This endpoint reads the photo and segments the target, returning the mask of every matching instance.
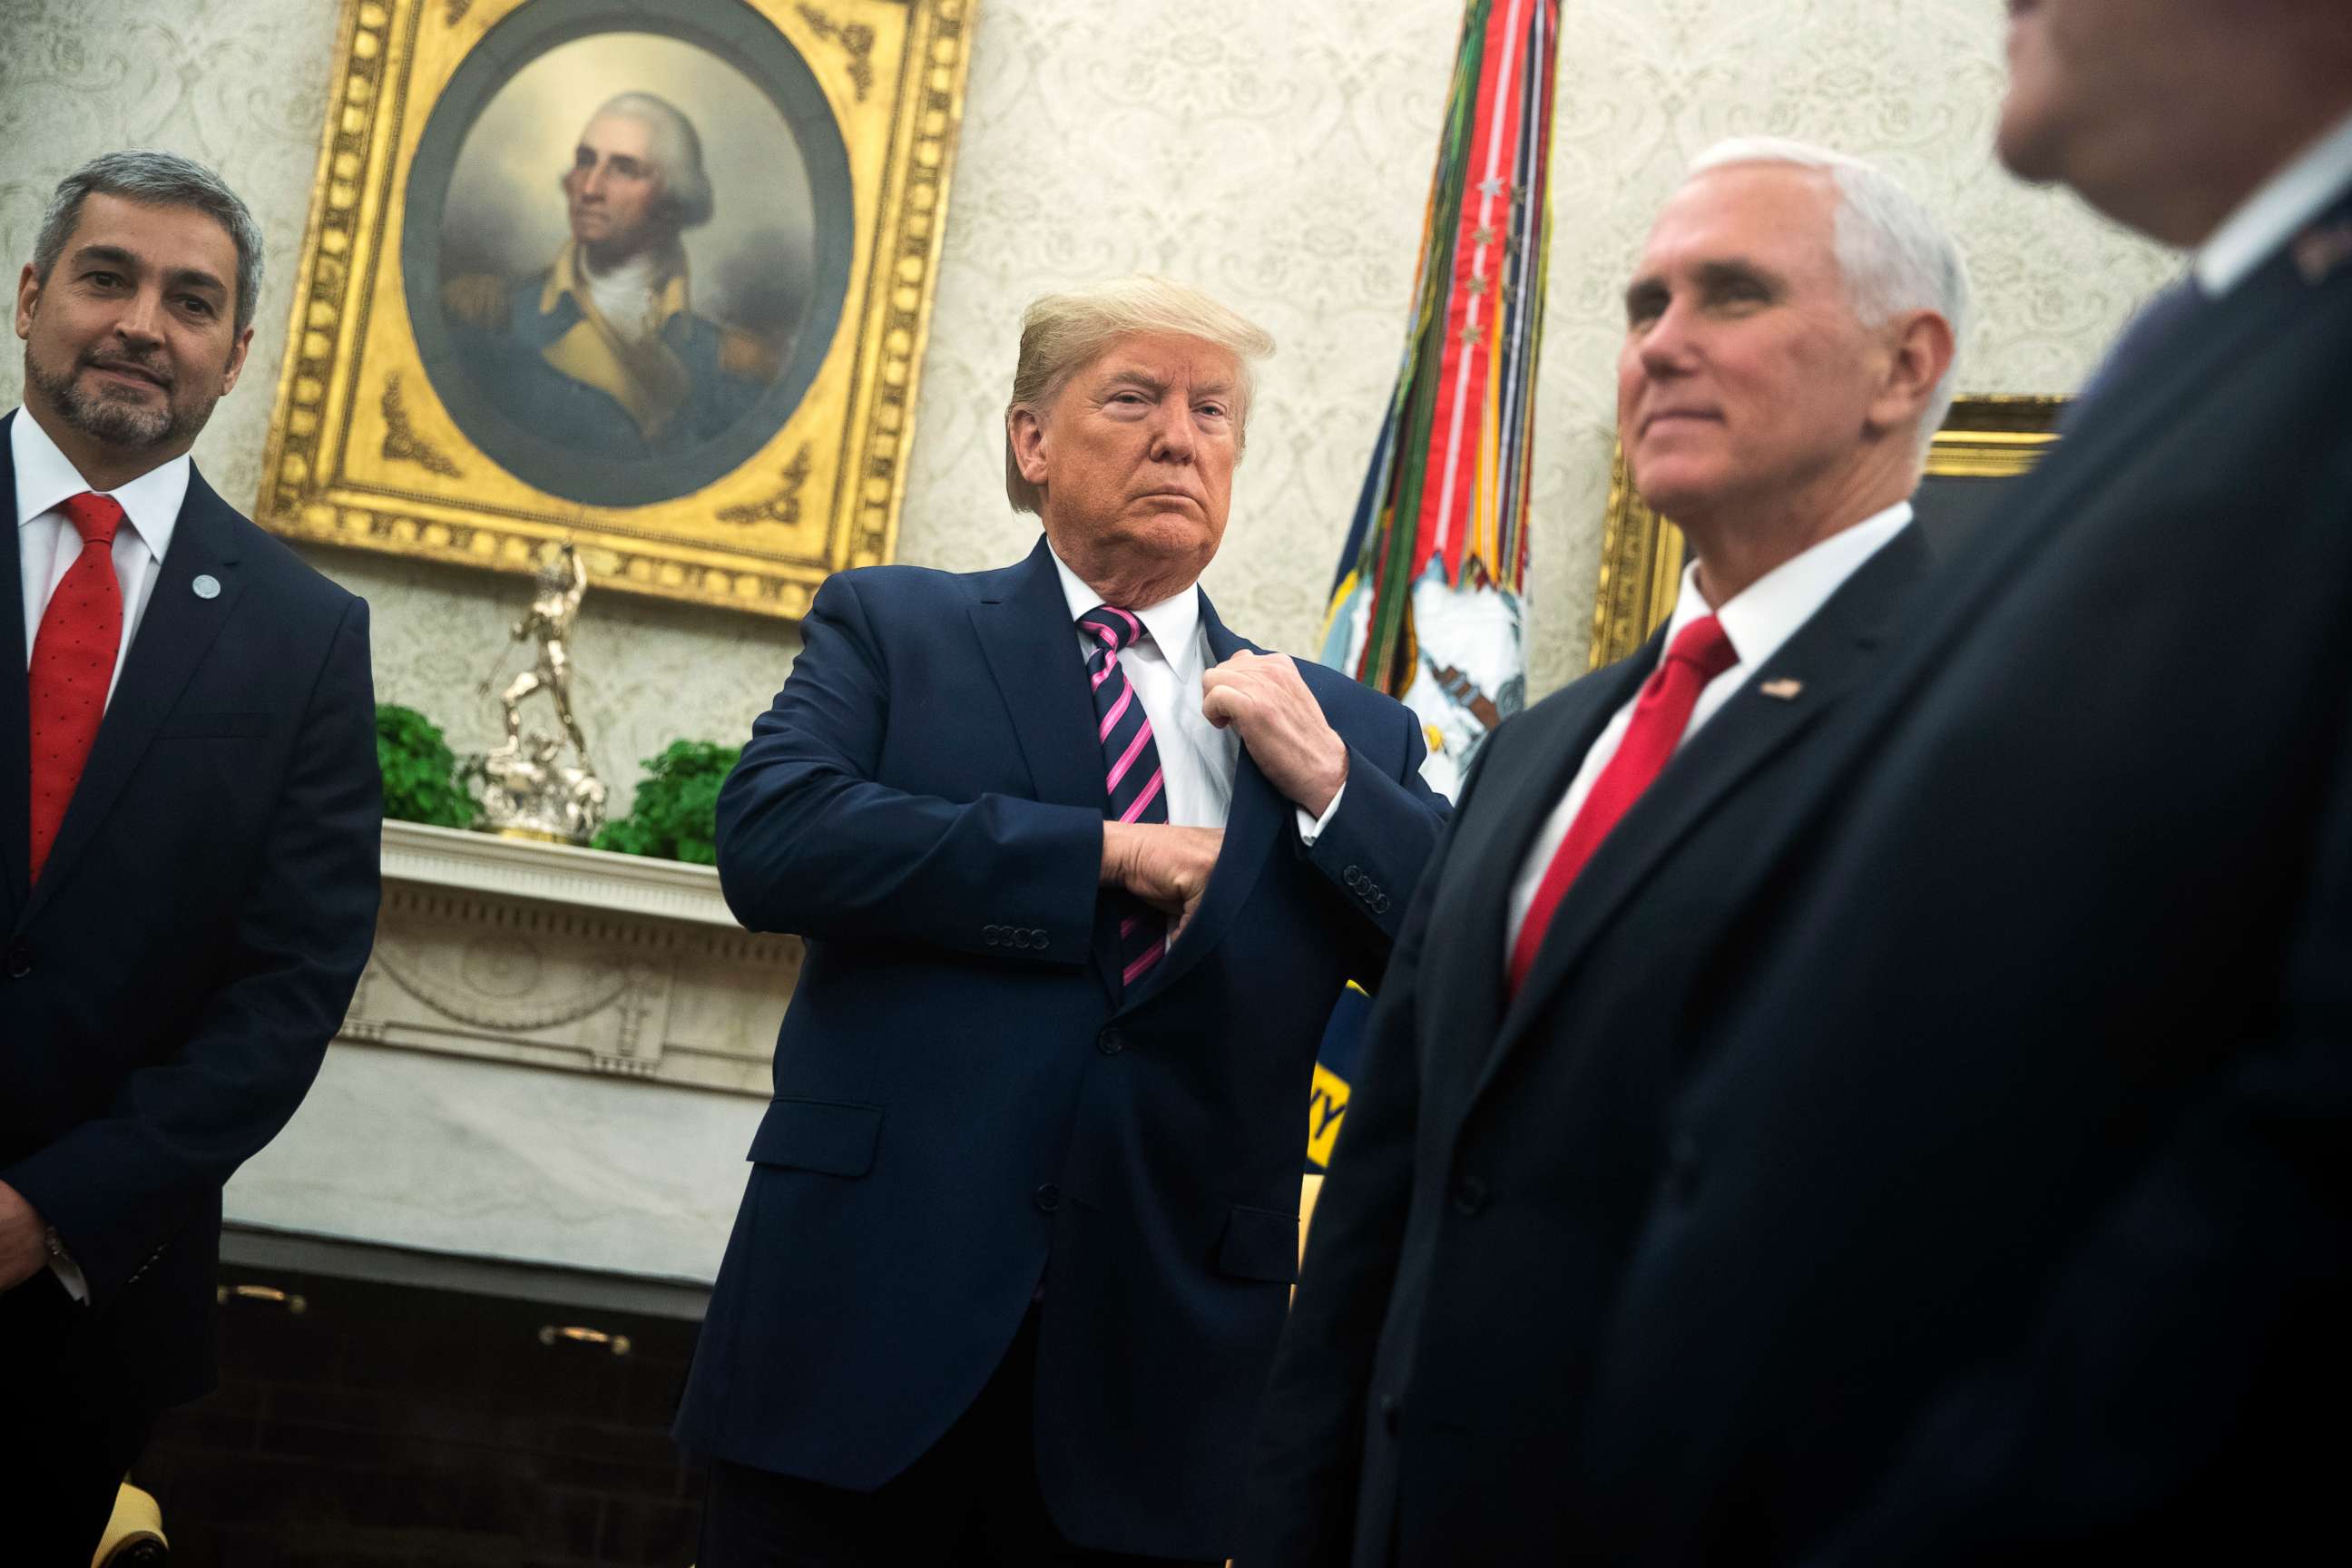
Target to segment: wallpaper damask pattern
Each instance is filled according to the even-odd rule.
[[[1034,528],[1003,503],[1000,416],[1022,306],[1037,292],[1139,268],[1204,286],[1270,329],[1281,346],[1263,375],[1226,545],[1206,581],[1226,618],[1264,642],[1305,651],[1318,637],[1324,592],[1394,371],[1460,0],[983,0],[902,525],[900,559],[954,570],[1001,564],[1025,551]],[[1768,133],[1818,140],[1879,161],[1953,225],[1965,247],[1981,308],[1963,350],[1963,391],[2063,392],[2076,384],[2132,305],[2178,265],[2060,195],[2016,186],[1988,154],[2001,84],[2001,8],[1984,0],[1566,0],[1555,160],[1551,298],[1539,391],[1530,599],[1535,694],[1581,671],[1608,462],[1622,285],[1654,210],[1689,156],[1727,134]],[[165,145],[215,163],[254,205],[273,260],[247,382],[220,408],[195,455],[215,487],[242,505],[255,494],[337,18],[331,0],[6,0],[0,19],[0,252],[22,263],[53,182],[96,151]],[[773,693],[798,644],[791,626],[604,595],[591,598],[579,628],[580,701],[602,768],[625,795],[643,759],[678,733],[737,741]],[[521,583],[320,549],[311,559],[373,603],[379,692],[441,719],[462,750],[495,740],[492,708],[475,693],[521,596]],[[0,404],[16,401],[21,361],[0,354]]]

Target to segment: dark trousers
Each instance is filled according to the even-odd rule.
[[[127,1410],[78,1349],[86,1308],[73,1300],[47,1269],[0,1297],[0,1562],[29,1568],[89,1568],[125,1474],[143,1443],[150,1421],[144,1413]]]
[[[908,1469],[871,1493],[852,1491],[722,1461],[712,1464],[706,1500],[698,1568],[992,1568],[996,1565],[1066,1565],[1069,1568],[1165,1568],[1174,1561],[1090,1550],[1073,1545],[1055,1529],[1040,1489],[1034,1456],[1034,1397],[1036,1317],[1033,1311],[972,1406]]]

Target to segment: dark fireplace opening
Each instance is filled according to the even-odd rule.
[[[131,1479],[159,1501],[174,1568],[524,1568],[628,1564],[683,1568],[694,1560],[701,1482],[667,1436],[692,1352],[703,1292],[695,1287],[447,1259],[386,1249],[234,1231],[224,1240],[217,1393],[163,1416]]]

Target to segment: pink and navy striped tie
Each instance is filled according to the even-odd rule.
[[[1167,823],[1168,816],[1162,772],[1151,726],[1117,656],[1147,635],[1139,618],[1129,611],[1105,605],[1087,612],[1076,620],[1080,632],[1099,643],[1087,662],[1107,773],[1107,816],[1122,822]],[[1167,918],[1162,911],[1139,900],[1122,896],[1118,949],[1123,984],[1131,987],[1160,961],[1166,950]]]

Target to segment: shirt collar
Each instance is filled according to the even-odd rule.
[[[1906,500],[1820,542],[1769,572],[1719,607],[1711,609],[1696,584],[1697,562],[1685,565],[1681,588],[1667,630],[1667,647],[1687,624],[1710,613],[1716,616],[1738,658],[1738,668],[1748,669],[1769,658],[1806,623],[1849,576],[1913,521],[1913,506]]]
[[[1118,606],[1131,610],[1144,626],[1161,654],[1180,674],[1189,674],[1196,662],[1200,616],[1199,590],[1195,584],[1156,605],[1148,606]],[[1049,542],[1048,552],[1058,575],[1074,628],[1078,617],[1106,602],[1052,550]]]
[[[584,264],[576,241],[566,240],[541,291],[540,310],[542,315],[551,313],[563,296],[570,295],[583,314],[600,321],[602,317],[583,271]],[[659,259],[652,321],[656,331],[672,318],[691,309],[687,261],[682,246],[673,245]]]
[[[9,424],[19,528],[92,488],[28,411],[20,407]],[[193,460],[184,453],[108,493],[121,505],[131,528],[157,561],[164,558],[190,485]]]
[[[2205,296],[2218,300],[2270,258],[2352,183],[2352,115],[2348,115],[2263,184],[2198,248],[2193,264],[2194,275]]]

